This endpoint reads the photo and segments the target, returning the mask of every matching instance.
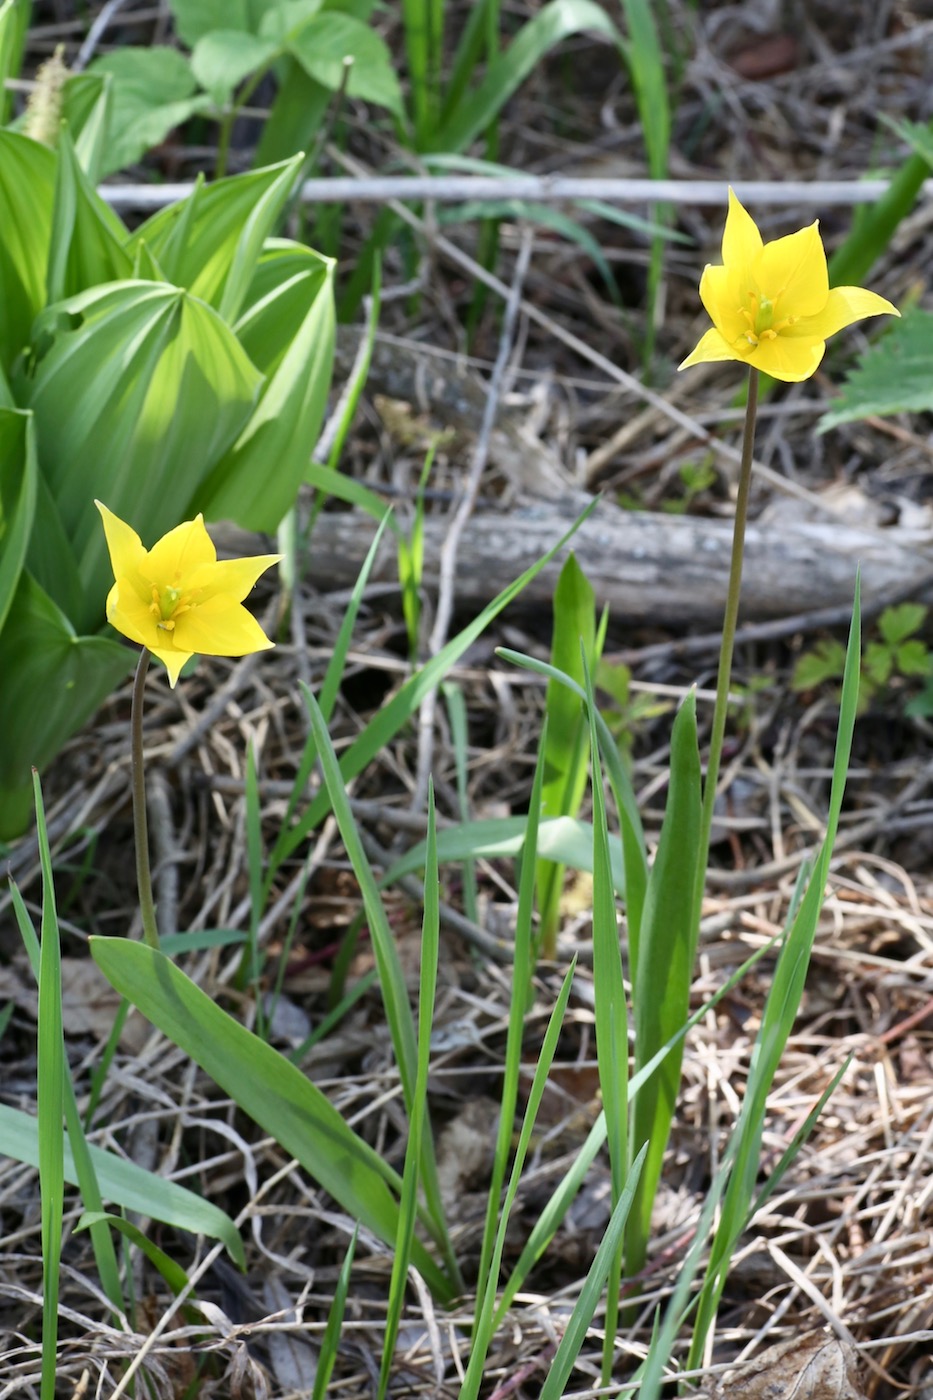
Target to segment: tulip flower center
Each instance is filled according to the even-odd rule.
[[[181,589],[167,585],[160,588],[153,584],[150,611],[156,619],[156,627],[169,633],[174,631],[177,618],[190,610],[193,605],[193,597],[191,593],[185,594]]]
[[[747,322],[748,328],[743,334],[749,345],[756,348],[760,342],[776,339],[783,330],[795,324],[799,318],[795,316],[787,316],[775,321],[776,309],[776,301],[762,295],[755,289],[750,289],[747,294],[749,306],[740,308],[742,318]]]

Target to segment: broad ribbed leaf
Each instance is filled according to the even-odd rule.
[[[19,78],[24,43],[31,8],[28,0],[5,0],[0,7],[0,123],[5,123],[9,118],[13,93],[5,91],[5,80]]]
[[[94,503],[95,496],[135,527],[149,544],[185,517],[200,486],[246,424],[262,380],[228,326],[203,302],[179,289],[158,283],[130,281],[93,290],[49,309],[36,328],[39,343],[51,331],[51,344],[23,389],[25,401],[36,413],[40,468],[53,496],[78,563],[83,593],[68,614],[79,631],[97,631],[112,577],[103,533]]]
[[[131,256],[138,242],[145,241],[164,270],[167,278],[217,308],[222,316],[232,324],[240,312],[266,240],[270,236],[292,188],[302,159],[300,154],[277,165],[217,181],[209,187],[199,185],[187,199],[160,211],[142,225],[128,245]]]
[[[63,117],[71,134],[78,160],[92,187],[96,187],[107,168],[107,158],[112,139],[112,80],[106,73],[85,73],[73,74],[65,83],[63,91]]]
[[[78,731],[107,695],[130,671],[134,654],[115,640],[98,636],[77,636],[65,615],[31,577],[23,571],[0,637],[0,734],[0,840],[19,833],[27,823],[32,807],[31,767],[41,768],[54,756],[69,737]]]
[[[124,249],[127,231],[113,211],[100,197],[80,165],[68,128],[64,126],[60,133],[47,283],[47,295],[50,302],[59,301],[101,284],[130,277],[133,262]]]
[[[13,132],[0,129],[0,308],[0,366],[8,372],[17,355],[27,343],[32,322],[45,303],[46,277],[52,222],[56,159],[52,152],[37,142]]]
[[[312,254],[308,259],[309,275],[298,285],[285,284],[253,308],[246,325],[236,327],[246,348],[255,350],[262,362],[275,366],[262,391],[259,403],[237,442],[218,464],[201,498],[208,518],[229,518],[251,530],[274,531],[295,500],[316,443],[325,411],[333,367],[335,319],[333,292],[333,267]],[[292,331],[289,322],[296,308],[311,301],[300,325]]]
[[[0,407],[0,631],[10,609],[24,562],[35,512],[37,470],[32,414]]]

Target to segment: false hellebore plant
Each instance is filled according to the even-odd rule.
[[[334,345],[333,263],[299,243],[271,236],[294,186],[302,157],[196,189],[130,232],[95,191],[100,124],[87,119],[75,142],[65,124],[55,150],[10,130],[0,130],[0,602],[0,840],[22,832],[32,813],[31,767],[45,766],[133,666],[126,648],[105,633],[100,602],[110,583],[107,550],[92,500],[158,535],[201,512],[207,520],[232,519],[248,530],[274,531],[293,504],[319,432],[330,382]]]

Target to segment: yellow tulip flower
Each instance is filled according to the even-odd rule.
[[[679,368],[710,361],[738,360],[785,382],[799,382],[813,375],[824,356],[826,338],[859,319],[880,314],[901,315],[888,300],[870,291],[854,287],[829,288],[826,258],[816,222],[795,233],[764,244],[757,226],[730,188],[729,207],[722,243],[723,266],[706,265],[700,284],[700,297],[714,324]]]
[[[260,575],[282,557],[276,554],[219,562],[201,514],[171,530],[147,551],[135,531],[99,501],[95,501],[103,521],[115,582],[107,598],[107,619],[120,633],[149,650],[165,664],[173,689],[184,664],[196,653],[238,657],[274,646],[242,603]]]

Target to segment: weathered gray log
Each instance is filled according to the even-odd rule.
[[[730,521],[624,511],[605,500],[576,533],[571,544],[601,603],[609,603],[614,619],[671,625],[714,624],[720,621],[727,588],[732,530]],[[772,619],[851,603],[857,567],[861,564],[863,600],[907,592],[915,580],[919,599],[933,603],[933,543],[898,542],[898,530],[870,531],[827,522],[791,524],[785,521],[769,526],[750,525],[747,533],[742,615],[745,620]],[[551,501],[501,515],[476,513],[460,540],[457,601],[474,608],[490,600],[551,548],[579,514],[581,496],[564,503]],[[312,538],[307,577],[327,592],[353,584],[376,529],[372,519],[353,513],[327,513],[319,518]],[[435,582],[438,553],[448,521],[442,515],[425,519],[425,584],[430,590]],[[550,601],[561,562],[559,557],[531,582],[521,596],[526,604]],[[372,578],[392,582],[398,578],[395,545],[387,533]]]

